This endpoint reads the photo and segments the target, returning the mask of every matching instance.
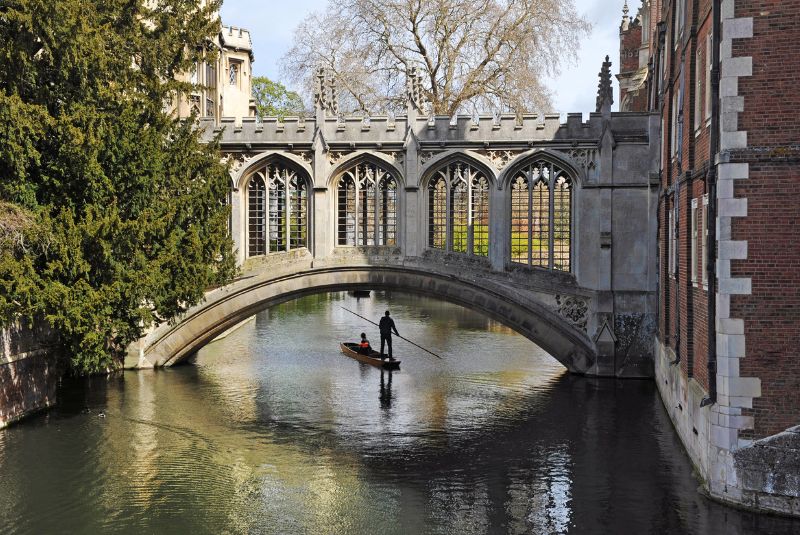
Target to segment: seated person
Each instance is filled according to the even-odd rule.
[[[366,337],[366,333],[361,333],[361,339],[358,345],[358,350],[360,354],[366,355],[370,355],[372,349],[369,342]]]

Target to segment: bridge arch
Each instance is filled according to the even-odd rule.
[[[585,373],[591,370],[596,360],[594,343],[580,330],[563,318],[544,302],[523,294],[513,286],[439,273],[427,266],[335,266],[324,268],[311,268],[309,264],[297,270],[287,270],[281,273],[271,270],[258,276],[240,280],[208,294],[206,301],[192,309],[173,325],[161,325],[129,349],[126,367],[138,368],[171,366],[184,360],[221,333],[257,312],[270,306],[311,294],[367,287],[421,294],[432,296],[478,311],[506,325],[543,348],[573,373]],[[336,341],[332,341],[331,351],[336,351]]]

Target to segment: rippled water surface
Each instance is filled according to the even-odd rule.
[[[710,502],[698,494],[689,463],[665,415],[652,382],[595,380],[568,376],[560,364],[529,341],[471,311],[426,298],[373,292],[373,298],[357,300],[344,294],[314,296],[275,307],[200,352],[194,364],[161,371],[126,373],[122,377],[63,383],[58,409],[0,432],[0,533],[400,533],[800,533],[800,523],[739,512]],[[362,330],[377,344],[377,329],[341,309],[341,304],[377,320],[389,306],[401,333],[445,357],[441,361],[397,339],[394,352],[402,361],[400,372],[383,372],[340,355],[337,341],[355,339]]]

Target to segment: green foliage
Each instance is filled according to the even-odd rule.
[[[254,77],[252,81],[252,93],[256,104],[257,114],[260,117],[276,117],[283,118],[290,115],[298,115],[304,113],[304,105],[301,97],[295,92],[289,90],[282,84],[271,80],[265,77]]]
[[[154,6],[142,0],[9,0],[0,5],[0,321],[44,316],[59,332],[74,371],[89,374],[119,367],[124,349],[153,323],[170,320],[201,300],[205,289],[229,280],[234,272],[232,245],[227,235],[229,177],[215,143],[203,144],[190,122],[175,121],[164,109],[188,85],[174,80],[177,73],[188,72],[218,28],[217,1],[201,8],[196,0],[173,0]]]

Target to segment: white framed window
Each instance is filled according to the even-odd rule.
[[[702,284],[704,289],[707,289],[708,285],[707,269],[706,267],[708,256],[707,240],[708,238],[708,227],[709,223],[708,218],[708,194],[703,195],[702,201],[703,205],[702,210],[702,217],[700,225],[700,235],[702,240],[701,247],[702,275]]]
[[[702,125],[703,107],[703,100],[701,96],[705,80],[704,62],[707,55],[702,48],[698,48],[695,63],[695,82],[694,105],[694,129],[697,133]]]
[[[709,120],[711,115],[711,75],[713,51],[712,49],[713,43],[712,35],[710,32],[706,39],[706,58],[705,81],[705,94],[704,119]]]
[[[668,213],[668,225],[667,229],[668,233],[668,267],[670,276],[674,278],[676,273],[676,255],[675,226],[675,221],[674,210],[671,209]]]
[[[677,150],[678,110],[678,91],[673,92],[672,104],[670,142],[670,155],[673,156],[675,155]]]
[[[674,46],[676,49],[678,45],[681,39],[680,39],[683,33],[685,14],[684,5],[686,0],[676,0],[675,5],[675,24],[674,41],[675,39]]]
[[[698,199],[694,198],[691,202],[691,237],[690,248],[691,270],[691,280],[694,286],[697,286],[698,274],[697,243],[699,234],[698,229]]]

